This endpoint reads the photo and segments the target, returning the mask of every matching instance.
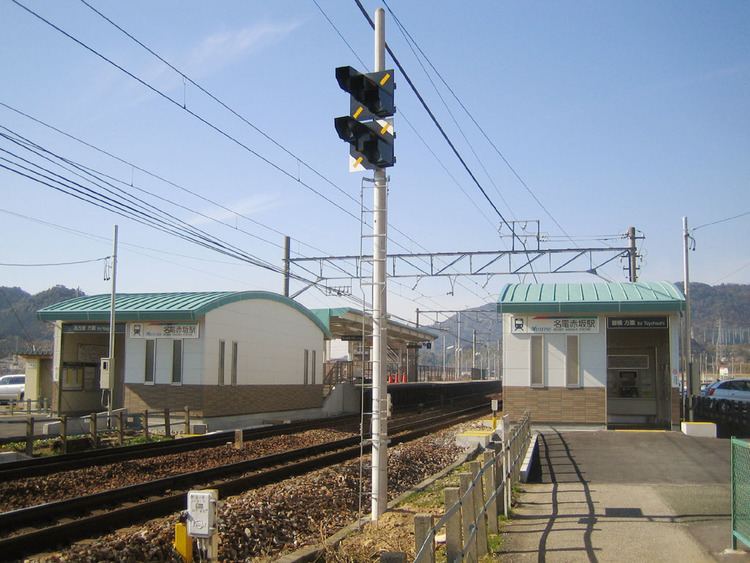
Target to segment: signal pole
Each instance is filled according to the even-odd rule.
[[[386,350],[387,340],[386,329],[387,297],[386,274],[387,239],[387,203],[386,172],[384,168],[375,168],[374,175],[373,251],[373,340],[372,444],[372,476],[371,519],[376,522],[385,511],[387,506],[387,444],[388,440],[386,408]],[[374,44],[374,72],[385,71],[385,33],[384,10],[379,8],[375,11]]]

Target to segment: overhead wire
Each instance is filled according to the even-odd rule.
[[[547,215],[555,224],[565,236],[573,242],[570,236],[567,232],[531,189],[526,182],[512,165],[503,153],[492,140],[470,111],[468,109],[429,58],[420,47],[390,7],[386,0],[382,0],[384,4],[393,17],[399,27],[411,40],[432,69],[479,131],[495,152],[505,164],[514,176]]]
[[[161,97],[186,112],[190,115],[266,163],[300,184],[356,220],[360,220],[351,212],[326,196],[296,176],[262,155],[235,137],[179,102],[175,99],[155,87],[87,44],[17,0],[11,0],[15,4],[47,25],[130,77]]]
[[[440,123],[434,113],[429,106],[389,45],[386,43],[385,48],[400,71],[411,89],[437,129],[465,170],[479,190],[482,195],[500,219],[525,250],[527,249],[526,243],[515,231],[484,188]],[[354,0],[363,15],[374,30],[374,22],[362,4],[361,0]],[[538,281],[535,273],[532,265],[532,271],[535,281]]]
[[[707,223],[699,225],[689,230],[694,231],[701,229],[711,226],[723,223],[740,218],[750,215],[750,211],[746,211],[732,216],[717,220]]]
[[[105,261],[110,257],[108,256],[99,258],[64,262],[44,263],[10,263],[0,262],[0,266],[7,267],[44,267],[63,266],[84,264]]]
[[[356,203],[356,199],[304,160],[277,141],[236,110],[231,107],[214,94],[201,85],[154,50],[85,0],[80,0],[84,5],[136,43],[187,81],[264,137],[296,160],[347,197]],[[323,15],[329,22],[359,60],[364,65],[363,61],[359,57],[317,2],[313,1]],[[392,225],[392,229],[412,242],[420,246],[412,237]],[[398,246],[406,251],[410,250],[394,241]]]

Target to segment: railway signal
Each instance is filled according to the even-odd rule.
[[[372,170],[390,167],[395,164],[393,144],[395,136],[391,117],[395,114],[393,70],[386,70],[370,73],[361,73],[349,66],[336,68],[335,75],[340,87],[350,94],[350,108],[349,115],[335,118],[334,123],[338,136],[343,140],[350,144],[350,171],[357,171],[368,169]]]

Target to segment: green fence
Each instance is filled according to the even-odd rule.
[[[732,548],[736,549],[738,539],[750,547],[750,442],[732,438],[731,443],[731,473],[732,529]]]

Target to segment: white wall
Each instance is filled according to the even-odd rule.
[[[130,324],[126,328],[125,355],[125,383],[136,383],[141,384],[145,382],[145,360],[146,338],[130,338]],[[183,367],[182,384],[200,384],[203,365],[203,340],[204,322],[200,321],[199,328],[200,339],[182,339],[183,345]],[[173,356],[173,339],[156,339],[155,383],[162,384],[171,384]]]
[[[316,351],[315,381],[319,384],[323,379],[324,340],[322,330],[305,315],[286,304],[270,300],[254,299],[231,303],[207,313],[202,338],[204,343],[203,384],[218,384],[219,340],[225,340],[225,383],[229,384],[231,380],[232,341],[238,342],[238,384],[303,384],[303,371],[304,349],[310,350],[308,362],[312,362],[312,350]]]
[[[511,333],[512,314],[503,314],[503,384],[507,386],[530,386],[530,358],[531,334]],[[583,387],[604,387],[606,383],[606,317],[599,316],[599,333],[579,333],[579,360],[581,372],[581,383]],[[566,345],[566,334],[544,334],[544,369],[545,387],[566,387],[565,371]]]

